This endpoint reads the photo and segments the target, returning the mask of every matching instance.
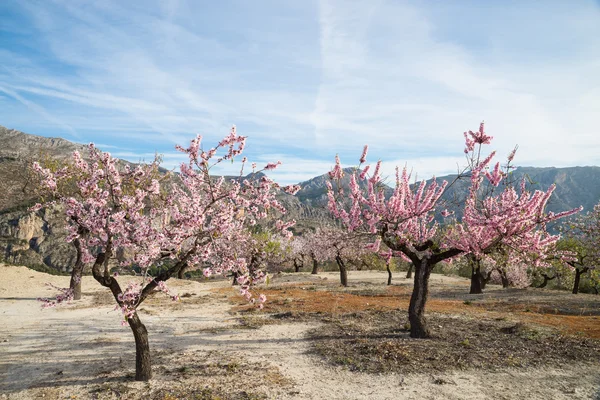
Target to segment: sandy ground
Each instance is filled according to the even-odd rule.
[[[153,357],[154,378],[146,383],[132,381],[135,352],[130,329],[120,325],[121,314],[115,310],[109,293],[88,276],[83,281],[84,299],[58,308],[41,309],[36,297],[53,295],[44,283],[66,286],[69,278],[46,275],[22,267],[0,266],[0,398],[17,399],[188,398],[179,394],[203,389],[225,394],[224,398],[331,399],[600,399],[600,370],[597,365],[566,365],[561,369],[512,369],[501,372],[461,371],[431,375],[376,375],[353,372],[329,365],[310,352],[306,331],[320,327],[317,323],[285,323],[265,325],[255,329],[245,329],[242,323],[245,317],[232,312],[226,296],[213,289],[228,287],[228,282],[169,281],[170,286],[184,298],[178,303],[156,298],[143,305],[139,316],[148,328]],[[385,273],[361,271],[350,273],[350,279],[384,281]],[[337,279],[335,273],[323,273],[317,278],[303,273],[303,279]],[[450,281],[458,279],[434,275],[432,281]]]

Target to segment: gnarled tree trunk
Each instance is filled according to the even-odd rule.
[[[81,282],[83,273],[84,265],[82,258],[82,253],[81,242],[79,238],[75,238],[73,242],[77,252],[76,262],[71,273],[70,288],[73,293],[73,300],[81,300]]]
[[[413,268],[414,268],[413,264],[411,263],[409,266],[406,276],[407,279],[411,279],[412,277]]]
[[[388,276],[387,285],[391,285],[392,283],[392,272],[389,265],[390,264],[386,265],[387,273],[388,271]]]
[[[147,329],[141,322],[136,311],[133,316],[127,319],[134,336],[136,348],[136,372],[135,379],[139,381],[147,381],[151,379],[151,362]],[[112,254],[112,247],[109,242],[105,253],[98,254],[92,269],[93,276],[101,285],[110,289],[119,306],[123,304],[119,297],[123,293],[117,280],[108,273],[108,261]],[[139,302],[143,301],[142,297]]]
[[[136,371],[135,380],[140,381],[146,381],[150,380],[152,376],[151,365],[151,358],[148,337],[148,332],[145,326],[138,317],[137,312],[135,312],[132,317],[128,318],[128,322],[134,336],[136,349]]]
[[[483,289],[482,285],[484,281],[484,278],[481,272],[480,260],[473,257],[468,257],[470,265],[471,265],[472,271],[471,277],[470,294],[481,294]]]
[[[472,267],[471,283],[470,290],[469,294],[481,294],[483,289],[482,286],[483,278],[481,274],[480,267]]]
[[[314,254],[311,256],[313,263],[313,267],[311,273],[312,274],[318,274],[318,263],[316,258]]]
[[[430,274],[430,270],[427,259],[423,259],[419,264],[415,265],[415,273],[413,290],[410,301],[408,310],[410,326],[410,336],[413,338],[426,338],[430,336],[424,313],[429,289],[428,285]]]
[[[557,275],[555,273],[555,275],[551,277],[544,273],[542,275],[543,279],[544,278],[543,282],[539,285],[536,287],[541,288],[545,288],[550,280],[551,280],[555,279]]]
[[[340,279],[341,283],[344,287],[348,287],[347,274],[347,269],[344,262],[339,254],[336,257],[336,261],[338,265],[340,273]]]
[[[481,289],[484,290],[489,282],[493,271],[489,271],[486,275],[486,273],[481,273],[482,277],[481,284]]]
[[[498,271],[500,275],[503,288],[506,289],[509,287],[509,281],[506,273],[504,270],[500,270]]]
[[[575,276],[574,284],[572,292],[574,294],[578,294],[579,290],[581,275],[589,270],[588,269],[587,267],[582,269],[581,270],[576,268],[575,271],[576,275]]]

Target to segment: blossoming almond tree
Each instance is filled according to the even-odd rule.
[[[567,256],[563,260],[571,271],[575,273],[573,282],[572,293],[578,294],[582,276],[587,273],[592,287],[597,293],[597,288],[600,284],[598,266],[600,263],[600,202],[588,213],[579,216],[566,227],[563,227],[565,238],[558,243],[558,248],[566,252]]]
[[[165,292],[177,301],[165,282],[184,268],[205,266],[204,275],[237,272],[242,294],[250,301],[254,301],[249,286],[264,277],[258,270],[251,276],[245,259],[236,257],[232,250],[235,244],[248,240],[247,225],[255,224],[272,210],[286,211],[274,197],[274,183],[264,175],[257,182],[241,178],[230,182],[211,176],[211,169],[220,162],[232,160],[243,151],[246,137],[237,135],[234,129],[215,147],[207,151],[201,150],[201,136],[192,140],[189,148],[177,148],[188,155],[189,162],[181,164],[179,182],[172,185],[168,194],[161,191],[160,182],[152,177],[157,164],[141,165],[136,168],[122,167],[107,153],[102,153],[90,144],[90,162],[84,161],[77,152],[73,157],[75,167],[85,173],[85,178],[77,182],[81,199],[54,194],[64,206],[70,223],[68,240],[81,240],[84,260],[93,261],[92,274],[101,285],[110,289],[124,317],[123,323],[130,326],[136,343],[136,380],[149,380],[151,376],[151,363],[147,329],[140,320],[137,310],[145,299],[157,292]],[[127,267],[137,266],[142,269],[142,277],[139,282],[131,282],[123,289],[110,270],[110,263],[118,249],[126,249],[130,257],[120,264]],[[57,182],[69,176],[65,171],[54,172],[40,168],[45,187],[50,191],[57,191]],[[162,272],[153,278],[147,274],[148,267],[164,263]],[[278,223],[280,229],[286,232],[290,224]],[[279,163],[267,164],[266,169],[274,169]],[[217,152],[225,150],[225,154],[219,157]],[[259,296],[259,302],[264,302],[264,296]],[[246,162],[244,157],[240,176]]]
[[[335,260],[340,273],[340,282],[342,286],[348,287],[348,262],[357,264],[367,251],[367,245],[362,239],[361,235],[357,232],[350,232],[332,227],[322,227],[315,233],[313,245],[315,253],[323,260]]]
[[[57,187],[51,192],[58,192],[67,197],[78,197],[79,193],[76,182],[86,178],[81,170],[72,166],[70,162],[53,159],[45,155],[40,154],[37,161],[33,161],[27,167],[31,177],[27,184],[32,184],[34,191],[43,196],[47,191],[45,185],[40,185],[39,174],[45,171],[50,171],[61,174],[65,177],[55,183],[61,187]],[[84,267],[85,266],[81,244],[81,240],[77,238],[72,241],[76,251],[76,259],[71,271],[70,285],[68,289],[61,290],[61,295],[54,300],[47,300],[45,304],[50,305],[54,305],[57,301],[61,302],[70,299],[77,300],[81,300],[81,284]],[[87,233],[82,227],[79,237],[85,237]],[[36,205],[32,211],[36,211],[40,208]],[[51,205],[52,201],[47,203]]]
[[[319,262],[324,261],[324,255],[322,256],[318,248],[320,244],[317,233],[310,231],[308,231],[293,237],[288,246],[288,256],[293,264],[297,273],[304,265],[305,259],[308,257],[312,263],[311,274],[318,274],[318,266]]]
[[[333,215],[343,223],[349,231],[367,232],[384,243],[393,251],[401,252],[412,261],[415,271],[414,284],[408,311],[412,338],[424,338],[430,336],[424,315],[429,287],[429,278],[432,270],[437,263],[465,254],[484,254],[501,245],[517,248],[540,249],[557,238],[547,236],[543,231],[544,224],[579,211],[573,210],[560,214],[544,213],[545,206],[555,187],[545,192],[537,191],[530,194],[523,185],[520,193],[510,186],[498,194],[479,198],[481,185],[486,179],[492,186],[498,186],[503,177],[499,163],[490,171],[489,166],[494,156],[494,151],[485,157],[480,157],[483,144],[490,144],[492,137],[485,134],[483,122],[478,131],[465,133],[466,145],[465,153],[476,152],[478,162],[465,169],[461,176],[470,175],[470,187],[469,194],[464,202],[461,221],[450,222],[441,230],[435,218],[436,213],[448,216],[446,210],[440,210],[441,198],[449,184],[445,181],[439,182],[434,179],[429,183],[425,181],[414,185],[410,184],[411,174],[405,169],[396,169],[396,184],[393,194],[387,198],[381,186],[380,161],[376,165],[372,174],[368,176],[368,167],[351,175],[349,194],[334,190],[332,183],[328,184],[328,206]],[[339,160],[336,156],[336,164],[329,175],[335,182],[341,180],[343,171]],[[361,166],[366,160],[366,146],[360,160]],[[366,182],[366,190],[361,189],[359,181]],[[377,240],[373,249],[377,250]]]
[[[572,210],[556,215],[549,213],[545,216],[544,209],[554,190],[554,184],[545,192],[538,191],[531,193],[527,190],[524,178],[519,184],[508,178],[513,167],[511,163],[515,155],[517,147],[510,153],[504,166],[497,162],[491,172],[487,170],[495,151],[486,157],[482,156],[482,145],[491,143],[492,137],[485,134],[482,122],[478,132],[465,133],[467,166],[465,171],[469,171],[471,180],[468,197],[465,201],[461,223],[451,226],[448,232],[449,245],[463,249],[472,268],[470,294],[481,294],[485,281],[480,263],[484,257],[496,264],[496,271],[504,278],[503,283],[507,284],[507,273],[509,269],[514,284],[522,286],[528,284],[526,266],[531,265],[537,268],[547,264],[543,261],[549,258],[558,236],[549,234],[545,229],[548,222],[570,215],[581,209]]]
[[[465,258],[472,270],[470,294],[477,293],[475,289],[484,290],[488,282],[498,284],[502,284],[503,288],[513,287],[524,288],[531,284],[531,277],[530,273],[534,268],[541,271],[549,269],[549,265],[536,259],[528,259],[524,257],[519,257],[501,247],[483,257],[476,257],[472,254],[468,254]]]
[[[286,261],[293,263],[295,273],[300,271],[304,266],[306,258],[310,253],[311,249],[306,235],[295,235],[284,247],[285,249]]]

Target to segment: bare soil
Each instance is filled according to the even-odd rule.
[[[307,273],[274,275],[271,285],[260,289],[270,298],[263,311],[248,308],[226,281],[201,282],[173,280],[168,283],[183,298],[175,303],[158,294],[143,305],[139,314],[149,330],[154,376],[150,382],[134,382],[134,348],[130,329],[120,325],[121,318],[109,293],[88,277],[83,278],[83,300],[58,308],[41,310],[37,297],[53,295],[44,283],[67,286],[69,277],[50,276],[24,268],[0,265],[0,399],[435,399],[600,399],[600,296],[576,295],[540,289],[506,290],[491,285],[483,295],[468,295],[468,280],[437,275],[432,277],[428,317],[434,336],[428,340],[416,340],[408,338],[406,312],[412,282],[396,277],[392,286],[385,286],[387,273],[372,271],[349,272],[350,288],[341,288],[336,273],[311,274]]]

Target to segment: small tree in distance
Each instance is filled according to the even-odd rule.
[[[430,273],[437,263],[460,255],[473,254],[479,258],[501,246],[537,252],[542,252],[559,238],[547,234],[544,228],[546,223],[576,213],[579,209],[557,214],[545,213],[545,207],[554,189],[553,185],[545,192],[538,191],[531,193],[527,191],[523,181],[519,193],[512,185],[498,193],[479,198],[484,180],[496,188],[504,176],[499,163],[490,171],[489,166],[496,152],[491,153],[485,157],[481,156],[483,146],[490,143],[493,137],[486,135],[483,122],[478,131],[465,133],[465,154],[476,154],[474,161],[456,178],[470,177],[469,193],[463,205],[463,215],[460,221],[451,220],[441,231],[435,219],[436,213],[448,218],[448,212],[438,209],[448,185],[446,181],[438,183],[434,178],[429,184],[425,181],[414,185],[410,184],[411,175],[405,168],[401,171],[396,168],[396,185],[393,193],[388,199],[380,186],[381,178],[380,173],[381,161],[377,162],[372,175],[368,176],[369,166],[351,175],[349,194],[344,193],[339,182],[336,188],[328,182],[328,206],[333,215],[343,223],[349,231],[358,231],[370,234],[374,241],[377,237],[393,251],[401,252],[412,261],[415,271],[414,284],[408,311],[412,338],[424,338],[430,336],[424,315],[428,294]],[[338,183],[344,173],[339,160],[336,156],[336,164],[329,176]],[[359,164],[366,162],[367,149],[366,145]],[[366,189],[362,190],[358,182],[365,182]]]
[[[348,287],[348,273],[349,263],[355,264],[359,264],[367,251],[366,247],[367,243],[363,241],[361,235],[357,232],[350,232],[333,227],[322,227],[315,233],[313,245],[317,254],[324,260],[334,260],[340,273],[340,282],[342,286]]]
[[[565,238],[558,243],[559,249],[564,251],[570,256],[565,258],[565,262],[574,274],[572,293],[578,295],[582,276],[588,273],[592,288],[597,292],[597,288],[599,285],[598,273],[597,268],[600,262],[600,202],[589,212],[580,216],[570,223],[567,227],[563,229]]]

